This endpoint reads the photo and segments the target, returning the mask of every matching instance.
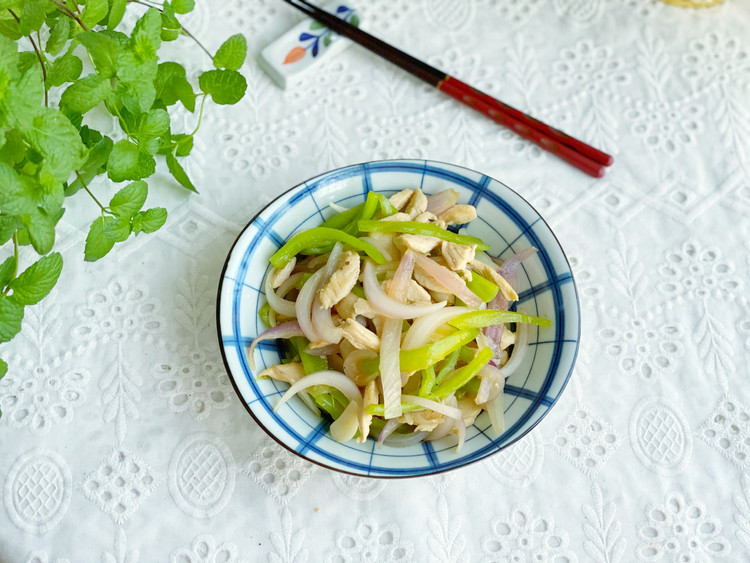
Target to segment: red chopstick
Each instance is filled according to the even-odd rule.
[[[540,121],[482,92],[375,37],[328,12],[321,9],[304,0],[283,0],[337,33],[350,39],[435,87],[455,99],[484,114],[496,122],[509,128],[522,137],[534,143],[584,172],[598,178],[604,175],[606,166],[610,166],[614,162],[611,156]]]

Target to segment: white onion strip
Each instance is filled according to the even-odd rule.
[[[247,353],[249,363],[251,370],[255,371],[254,350],[260,342],[265,340],[282,338],[286,339],[303,335],[302,331],[298,322],[291,321],[268,329],[264,331],[253,340],[248,348]]]
[[[308,279],[300,291],[295,306],[295,311],[297,319],[306,338],[311,342],[317,342],[320,338],[312,323],[311,316],[312,303],[321,280],[325,273],[322,267]]]
[[[485,409],[490,419],[492,427],[496,434],[499,436],[505,431],[504,410],[504,393],[499,393],[497,397],[485,404]]]
[[[339,372],[331,370],[325,370],[307,375],[292,385],[288,389],[274,408],[275,413],[291,398],[300,391],[316,385],[324,385],[335,388],[345,395],[351,401],[355,401],[358,405],[362,404],[363,400],[362,396],[356,384],[343,374]]]
[[[379,250],[384,257],[387,262],[391,262],[395,260],[395,258],[384,244],[380,241],[373,237],[360,237],[360,240],[365,241],[371,244],[378,250]]]
[[[387,318],[384,323],[381,336],[380,359],[380,372],[384,403],[384,417],[388,419],[401,416],[401,379],[399,361],[400,342],[402,326],[401,319]]]
[[[430,441],[438,440],[448,435],[448,434],[453,427],[455,422],[453,418],[446,417],[444,421],[442,422],[425,437],[425,440]],[[453,394],[446,399],[446,404],[457,408],[457,401]]]
[[[502,372],[497,368],[488,364],[479,371],[478,376],[480,379],[480,385],[475,398],[475,404],[481,405],[495,398],[497,394],[501,393],[504,387],[504,377]]]
[[[383,290],[378,282],[371,262],[369,260],[365,262],[363,277],[363,284],[366,297],[369,302],[378,313],[390,319],[409,319],[422,316],[443,308],[447,303],[444,301],[439,303],[426,305],[409,305],[400,302],[388,296]]]
[[[522,362],[529,347],[529,341],[531,325],[523,323],[516,323],[517,330],[516,335],[517,338],[510,358],[506,364],[500,368],[500,371],[505,379],[516,371]]]
[[[378,448],[380,448],[386,438],[394,432],[397,427],[401,424],[397,418],[392,418],[387,421],[381,430],[378,437],[377,444]]]
[[[455,421],[454,429],[456,427],[458,438],[458,442],[456,448],[456,453],[460,452],[465,442],[466,432],[466,426],[462,417]]]
[[[404,448],[418,443],[424,440],[428,433],[426,432],[413,432],[408,434],[402,435],[398,433],[393,433],[384,440],[385,445],[391,447]]]
[[[447,210],[451,207],[456,204],[459,196],[458,192],[452,189],[448,189],[427,197],[427,206],[426,210],[436,215],[439,215]]]
[[[286,293],[280,293],[284,290],[289,291],[287,285],[291,278],[285,281],[279,288],[279,294],[276,293],[271,286],[270,278],[272,271],[268,273],[264,282],[264,292],[267,300],[271,308],[278,313],[288,317],[294,317],[296,313],[295,310],[295,303],[278,296]],[[294,280],[296,281],[290,283],[295,283],[299,276]]]
[[[343,329],[334,325],[331,315],[331,308],[325,309],[320,305],[318,295],[316,295],[313,301],[311,312],[311,319],[314,330],[316,331],[320,338],[319,342],[322,341],[332,344],[338,344],[341,340],[343,336]]]
[[[458,315],[472,311],[472,309],[465,307],[446,307],[446,308],[421,317],[415,320],[405,335],[402,346],[403,349],[410,349],[417,348],[426,344],[430,338],[439,327],[448,322]]]
[[[462,413],[460,409],[438,402],[427,399],[422,397],[410,395],[402,395],[401,400],[406,403],[420,406],[434,411],[453,419],[458,419],[462,418]]]
[[[434,281],[445,288],[445,293],[452,294],[460,299],[469,306],[478,309],[483,303],[480,298],[476,295],[467,287],[465,282],[456,274],[447,268],[437,263],[429,257],[419,254],[415,254],[416,267],[420,268],[423,272],[434,279]]]

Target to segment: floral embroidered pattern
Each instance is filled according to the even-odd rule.
[[[750,475],[744,472],[740,481],[742,494],[737,494],[733,495],[733,503],[737,511],[734,516],[734,520],[738,527],[736,535],[745,548],[750,549]]]
[[[44,551],[35,551],[28,554],[25,563],[70,563],[69,559],[62,558],[50,559],[50,556]]]
[[[300,489],[313,473],[314,466],[298,457],[290,454],[267,439],[264,444],[255,452],[247,465],[242,468],[242,472],[250,477],[278,502],[285,504],[298,493]]]
[[[584,505],[582,509],[586,522],[582,526],[587,539],[584,543],[584,548],[589,555],[600,563],[619,563],[624,553],[627,541],[620,535],[622,528],[620,521],[616,519],[616,505],[610,502],[605,504],[601,489],[595,482],[591,489],[594,504],[590,506]]]
[[[248,563],[248,560],[238,557],[239,550],[234,543],[224,542],[218,545],[213,536],[206,534],[202,534],[195,537],[189,547],[179,548],[173,551],[170,556],[170,563]]]
[[[370,500],[378,496],[385,488],[387,484],[387,480],[369,479],[353,475],[349,475],[338,473],[332,473],[331,477],[339,491],[346,496],[355,500]]]
[[[698,430],[699,436],[713,448],[718,451],[726,458],[739,467],[744,470],[750,465],[750,410],[744,404],[729,396],[725,396],[719,402],[710,416],[703,422]]]
[[[516,488],[527,487],[537,478],[541,470],[544,459],[544,445],[539,431],[535,430],[518,442],[490,457],[484,463],[494,478],[504,485]]]
[[[677,405],[665,397],[647,397],[637,404],[630,417],[629,437],[632,448],[640,462],[655,472],[667,475],[677,475],[686,468],[691,458],[693,441],[691,431],[687,421]]]
[[[383,526],[360,517],[354,530],[347,532],[342,530],[336,533],[335,547],[326,551],[325,562],[330,563],[364,561],[371,561],[381,563],[403,562],[410,561],[414,553],[414,548],[411,542],[400,539],[400,531],[397,525],[393,524]]]
[[[719,520],[708,515],[703,504],[685,500],[684,495],[673,491],[666,496],[663,504],[650,504],[645,509],[646,522],[637,530],[640,541],[637,550],[637,555],[640,561],[661,561],[667,558],[673,561],[707,561],[728,556],[731,551],[731,546],[727,538],[720,535],[722,525]]]
[[[743,280],[735,274],[735,267],[733,263],[722,258],[721,251],[718,247],[704,247],[698,242],[694,240],[688,240],[679,249],[668,251],[665,255],[665,262],[658,268],[658,272],[662,279],[657,285],[658,290],[664,294],[670,296],[682,295],[688,298],[726,298],[734,295],[743,288]]]
[[[438,131],[438,124],[433,120],[426,118],[415,118],[391,117],[389,118],[378,118],[367,122],[359,126],[358,131],[362,139],[361,148],[375,159],[388,159],[398,157],[424,159],[437,145],[435,137]]]
[[[491,9],[502,19],[500,20],[519,27],[525,25],[539,11],[543,4],[542,0],[520,0],[512,2],[508,2],[503,0],[480,0],[477,2],[479,6],[486,6]]]
[[[701,86],[723,83],[737,82],[744,83],[750,80],[750,52],[742,46],[739,40],[733,37],[728,37],[719,32],[711,31],[704,38],[692,41],[689,46],[688,52],[683,55],[683,61],[686,66],[682,72],[683,76],[689,80]]]
[[[301,529],[296,531],[293,529],[292,516],[288,508],[284,507],[281,512],[281,535],[274,533],[270,534],[269,539],[274,549],[274,553],[269,553],[269,563],[305,563],[308,559],[308,549],[304,546],[305,532]]]
[[[589,39],[578,42],[574,47],[562,50],[560,60],[553,65],[553,76],[551,80],[552,84],[561,89],[576,88],[583,87],[591,91],[597,90],[611,83],[620,86],[628,84],[631,79],[630,73],[625,69],[625,65],[622,59],[614,57],[610,47],[601,46],[597,47]]]
[[[626,111],[624,115],[631,123],[631,132],[642,140],[643,144],[649,149],[662,151],[668,154],[675,155],[679,153],[684,146],[694,146],[697,142],[697,135],[702,132],[704,127],[702,119],[705,109],[696,103],[678,104],[665,101],[653,102],[636,101],[631,108]]]
[[[579,405],[575,410],[560,427],[553,442],[554,446],[561,454],[589,477],[595,477],[604,466],[615,450],[619,447],[621,440],[610,425],[598,416]]]
[[[139,557],[139,550],[137,549],[127,550],[127,538],[124,530],[120,525],[115,534],[114,553],[107,551],[102,555],[102,563],[138,563]]]

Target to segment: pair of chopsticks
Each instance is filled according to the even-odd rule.
[[[519,135],[569,163],[587,174],[598,178],[604,175],[606,167],[613,163],[613,157],[542,122],[482,92],[375,37],[328,12],[321,9],[305,0],[283,0],[337,33],[346,37],[454,98],[514,131]]]

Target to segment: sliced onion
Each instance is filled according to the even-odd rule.
[[[372,265],[370,261],[366,261],[364,268],[363,283],[365,292],[367,299],[376,311],[380,314],[390,319],[409,319],[422,316],[443,308],[447,302],[425,305],[408,305],[392,298],[387,295],[378,282]]]
[[[394,433],[387,437],[384,442],[387,446],[401,448],[410,446],[418,443],[424,440],[428,433],[423,431],[421,432],[414,432],[403,435],[396,433]]]
[[[479,371],[478,376],[480,379],[480,385],[475,398],[476,405],[482,405],[493,399],[502,392],[504,385],[504,377],[501,371],[492,365],[488,364]]]
[[[415,253],[409,249],[404,254],[388,287],[388,296],[400,302],[406,302],[406,294],[409,282],[411,280],[415,263]]]
[[[392,418],[386,422],[379,434],[377,442],[378,448],[380,448],[387,437],[394,432],[397,427],[401,424],[398,420],[398,418]]]
[[[282,284],[279,289],[279,294],[271,287],[270,276],[271,278],[270,271],[264,282],[264,290],[266,298],[271,308],[275,310],[276,312],[288,317],[295,317],[295,303],[282,298],[278,295],[283,295],[287,292],[282,293],[283,289],[290,290],[286,287],[291,279],[291,277]],[[292,284],[300,277],[297,277]]]
[[[355,401],[350,401],[342,413],[330,426],[329,431],[332,438],[338,442],[345,443],[354,437],[358,428],[360,427],[358,413],[359,415],[359,404]]]
[[[453,419],[457,419],[462,418],[462,413],[459,408],[450,406],[442,403],[423,398],[418,396],[406,395],[402,395],[401,400],[406,403],[417,405],[439,413]]]
[[[341,341],[343,334],[343,329],[334,325],[331,315],[331,309],[322,307],[319,302],[319,296],[315,295],[311,309],[311,320],[314,331],[319,335],[320,339],[318,342],[323,341],[332,344],[337,344]]]
[[[485,409],[490,419],[494,431],[499,436],[505,431],[504,412],[504,393],[499,393],[497,397],[485,404]]]
[[[529,347],[531,325],[523,323],[517,323],[517,334],[516,341],[513,348],[513,352],[508,361],[500,370],[504,378],[506,378],[513,374],[519,367],[523,360]]]
[[[424,440],[433,441],[438,440],[448,435],[455,423],[455,419],[447,417],[426,436]],[[457,401],[454,395],[450,395],[444,402],[448,405],[457,408]]]
[[[328,345],[313,348],[308,345],[307,349],[305,350],[308,354],[316,356],[328,356],[334,354],[338,351],[338,344],[330,344]]]
[[[462,417],[455,421],[454,427],[457,431],[458,438],[458,442],[456,448],[457,454],[461,450],[465,442],[466,432],[466,426],[464,422]]]
[[[399,358],[402,323],[400,319],[388,318],[384,322],[381,336],[380,359],[380,373],[384,403],[384,415],[386,419],[398,417],[402,414],[401,405],[401,378],[399,366]]]
[[[307,392],[303,391],[299,391],[298,395],[303,402],[316,416],[320,416],[321,414],[320,410],[314,401]]]
[[[287,339],[296,336],[302,336],[303,333],[298,322],[294,321],[290,321],[268,329],[264,331],[253,340],[248,348],[247,352],[250,368],[255,371],[254,350],[260,342],[265,340],[282,338]]]
[[[275,412],[294,395],[303,390],[316,385],[326,385],[334,388],[340,391],[351,401],[361,404],[363,400],[358,387],[342,373],[331,370],[325,370],[307,375],[289,387],[273,410]]]
[[[338,213],[341,213],[348,210],[350,208],[346,208],[332,201],[330,201],[328,205],[332,209]]]
[[[520,263],[534,255],[539,251],[536,247],[529,247],[514,254],[504,261],[497,258],[491,257],[494,263],[499,266],[499,272],[504,278],[508,279],[514,276],[517,268]]]
[[[454,205],[457,201],[459,196],[458,192],[452,189],[448,189],[427,197],[427,206],[426,211],[430,212],[436,215],[440,215]]]
[[[318,342],[320,338],[312,323],[311,314],[312,303],[321,280],[326,272],[321,268],[308,279],[300,291],[295,304],[295,313],[300,326],[306,338],[311,342]]]
[[[325,273],[324,278],[326,282],[328,281],[336,269],[339,259],[342,253],[342,245],[340,242],[336,242],[329,256],[325,266]]]
[[[479,308],[483,303],[479,297],[469,290],[464,281],[456,274],[447,268],[442,266],[426,256],[416,253],[415,258],[417,267],[424,271],[424,273],[433,278],[435,282],[444,287],[446,293],[453,294],[469,306],[475,308]]]
[[[360,366],[362,361],[368,359],[377,359],[377,354],[370,350],[354,350],[346,356],[343,362],[343,370],[346,375],[359,386],[363,386],[373,379],[373,376],[363,372]]]
[[[374,237],[360,237],[360,240],[365,241],[373,245],[377,250],[381,252],[387,262],[395,261],[395,257],[391,253],[387,247]]]
[[[439,327],[448,322],[458,315],[469,312],[473,309],[466,307],[447,307],[443,309],[423,316],[415,320],[405,335],[402,345],[403,349],[410,349],[417,348],[426,344],[430,338]]]

